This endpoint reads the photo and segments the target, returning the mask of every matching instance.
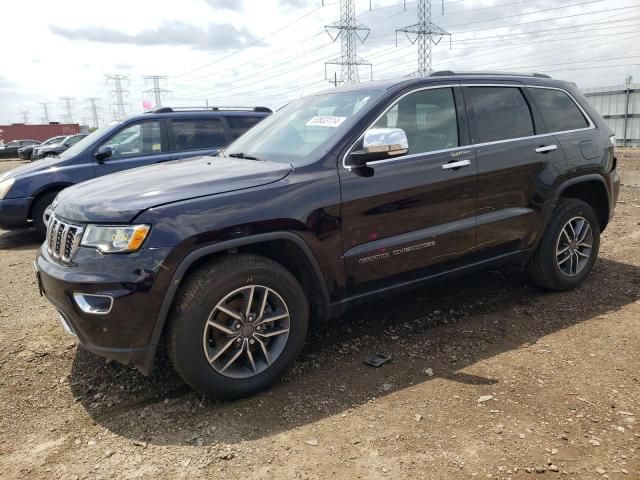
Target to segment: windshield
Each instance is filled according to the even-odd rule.
[[[83,151],[86,147],[90,145],[97,139],[105,135],[114,128],[122,122],[114,121],[106,125],[102,126],[82,139],[66,150],[59,155],[60,158],[68,158],[77,154]]]
[[[284,107],[258,124],[220,153],[221,156],[243,156],[273,161],[296,164],[305,163],[342,134],[352,125],[355,119],[365,106],[370,105],[381,95],[381,91],[349,91],[311,96],[297,100]]]
[[[67,137],[61,136],[57,136],[59,137],[54,137],[50,138],[39,145],[41,146],[55,144],[59,143],[60,141],[65,140],[63,139]]]

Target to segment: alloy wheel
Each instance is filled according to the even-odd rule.
[[[203,337],[203,349],[208,362],[214,370],[224,376],[236,379],[248,378],[259,374],[267,369],[280,356],[287,342],[290,326],[290,317],[288,307],[280,295],[274,290],[268,287],[259,285],[248,285],[237,289],[226,295],[213,309],[206,322]]]
[[[558,267],[564,275],[571,276],[577,275],[583,271],[590,259],[593,246],[593,231],[588,221],[583,216],[577,216],[572,218],[563,226],[556,245],[556,259]]]

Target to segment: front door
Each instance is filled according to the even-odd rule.
[[[371,126],[377,128],[391,127],[404,129],[408,139],[409,155],[370,163],[365,169],[350,170],[340,167],[342,202],[342,231],[347,283],[351,295],[378,288],[377,281],[396,275],[394,283],[411,280],[449,268],[474,246],[475,239],[476,187],[476,164],[473,150],[464,146],[467,140],[461,117],[464,113],[459,94],[454,86],[421,89],[403,96]]]
[[[118,131],[96,148],[106,145],[111,146],[113,152],[111,156],[101,161],[94,161],[94,176],[100,176],[137,167],[172,160],[166,144],[166,140],[162,134],[162,126],[160,120],[144,120],[126,126]]]

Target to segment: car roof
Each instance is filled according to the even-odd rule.
[[[425,77],[399,78],[386,80],[366,82],[342,86],[336,88],[325,90],[319,93],[359,91],[372,91],[395,90],[430,84],[453,83],[476,81],[480,83],[501,82],[516,82],[539,86],[546,86],[562,88],[570,88],[575,87],[574,83],[553,79],[547,75],[536,73],[527,74],[523,73],[485,72],[455,72],[446,70],[435,72]]]
[[[133,115],[125,119],[128,121],[143,118],[183,118],[187,117],[191,118],[198,117],[210,118],[229,117],[239,116],[244,117],[248,116],[251,117],[263,118],[271,114],[272,110],[266,107],[189,107],[185,108],[175,107],[163,107],[158,109],[145,112],[145,113]]]

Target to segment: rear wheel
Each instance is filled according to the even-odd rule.
[[[59,192],[55,191],[46,193],[36,199],[32,211],[32,221],[38,235],[43,241],[46,236],[46,229],[47,229],[44,218],[44,215],[47,208],[53,201]]]
[[[599,248],[600,238],[600,228],[598,218],[592,207],[579,199],[561,199],[553,213],[546,230],[538,246],[529,263],[529,275],[532,281],[543,288],[560,291],[574,288],[579,285],[590,272],[596,260]]]
[[[293,275],[281,265],[266,258],[252,255],[234,255],[214,262],[196,271],[189,279],[178,297],[170,323],[167,342],[171,363],[180,375],[192,388],[208,396],[225,400],[251,395],[272,386],[292,364],[303,346],[308,326],[308,305],[303,290]]]

